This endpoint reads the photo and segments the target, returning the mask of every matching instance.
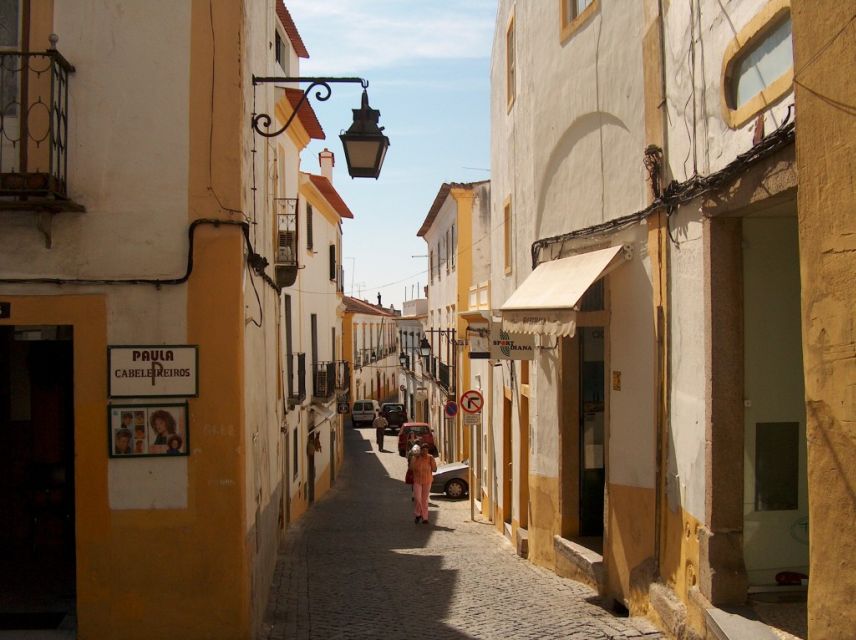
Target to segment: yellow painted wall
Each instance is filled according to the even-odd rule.
[[[856,56],[856,41],[853,37],[853,3],[830,0],[792,0],[796,104],[799,116],[796,137],[800,263],[802,286],[802,324],[807,418],[810,548],[808,632],[812,640],[852,637],[856,626],[856,610],[851,601],[856,588],[856,538],[852,531],[856,515],[856,366],[854,315],[856,308],[856,193],[853,188],[853,176],[856,171],[856,117],[852,114],[856,99],[856,75],[849,71]]]
[[[73,326],[75,453],[75,495],[78,627],[80,638],[110,638],[112,606],[108,606],[113,590],[113,577],[109,551],[115,546],[111,515],[108,507],[106,422],[107,320],[105,295],[22,296],[3,295],[3,300],[11,303],[11,319],[0,321],[2,325],[52,324]],[[135,617],[138,609],[132,608],[128,614]]]
[[[651,574],[650,570],[645,570],[644,563],[652,557],[654,530],[654,490],[609,483],[608,488],[607,522],[609,543],[604,552],[604,561],[609,569],[606,576],[606,589],[614,598],[624,601],[632,612],[640,614],[645,612],[647,605],[648,580]]]
[[[561,511],[559,503],[560,483],[559,478],[529,474],[528,478],[529,486],[529,503],[530,515],[528,527],[529,560],[540,566],[554,569],[556,560],[554,548],[553,537],[561,531]]]

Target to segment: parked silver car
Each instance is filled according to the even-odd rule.
[[[467,460],[460,462],[456,462],[440,465],[434,475],[432,484],[430,489],[431,493],[445,493],[446,496],[452,499],[460,499],[468,496],[469,486],[469,462]]]

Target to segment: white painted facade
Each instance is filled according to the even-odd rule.
[[[533,270],[531,247],[534,241],[607,222],[642,209],[646,204],[646,185],[642,157],[644,146],[643,72],[639,50],[625,45],[640,40],[645,19],[642,3],[619,7],[603,2],[588,22],[564,43],[559,40],[560,12],[557,4],[500,1],[493,47],[491,76],[492,178],[491,306],[495,313]],[[654,482],[654,389],[651,378],[655,363],[650,271],[645,227],[637,227],[567,242],[547,249],[538,258],[543,261],[626,243],[632,247],[632,259],[607,276],[607,303],[611,319],[607,333],[606,384],[611,370],[622,372],[622,392],[607,393],[608,444],[607,481],[652,489]],[[502,422],[504,393],[512,396],[511,425],[515,488],[527,480],[518,475],[520,457],[528,455],[530,475],[557,479],[560,461],[559,371],[561,356],[556,339],[542,336],[529,372],[529,452],[521,451],[519,416],[521,363],[504,362],[494,370],[492,459],[502,461]],[[516,75],[515,98],[509,107],[506,90],[506,40],[509,28],[514,30]],[[515,518],[525,518],[526,505],[520,504],[517,490],[511,505]],[[502,478],[492,479],[498,504],[502,504]],[[504,264],[506,233],[511,237],[509,265]],[[505,208],[511,204],[511,229],[504,229]]]
[[[352,400],[373,399],[382,403],[395,393],[398,363],[396,317],[386,310],[376,313],[349,313],[352,317],[353,329],[351,350],[353,354],[352,393]]]
[[[782,141],[770,156],[743,166],[736,158],[786,123],[793,100],[787,73],[768,82],[755,111],[730,103],[743,43],[757,43],[775,52],[759,58],[786,66],[789,42],[765,44],[766,35],[786,33],[787,0],[664,4],[662,22],[657,2],[618,4],[594,0],[579,19],[563,26],[559,5],[499,0],[492,59],[490,306],[494,315],[540,262],[624,244],[632,257],[603,278],[604,311],[577,311],[577,336],[570,340],[539,336],[532,365],[504,362],[492,369],[491,430],[484,446],[493,468],[486,483],[509,537],[528,526],[528,551],[534,562],[559,567],[560,542],[553,548],[544,531],[567,538],[578,524],[566,512],[573,485],[567,469],[587,465],[602,451],[581,440],[582,458],[567,457],[568,397],[595,364],[603,362],[604,558],[607,584],[600,587],[633,607],[635,573],[651,558],[682,600],[695,584],[713,604],[746,600],[746,584],[771,585],[777,570],[807,571],[806,529],[805,418],[801,403],[773,402],[781,393],[801,399],[795,188],[792,148]],[[799,470],[792,499],[764,493],[761,434],[768,436],[778,424],[784,434],[797,424]],[[705,197],[670,201],[668,220],[645,210],[655,195],[645,166],[645,152],[651,142],[662,146],[661,189],[673,180],[689,189],[726,167],[731,173]],[[588,354],[573,351],[593,328],[603,336]],[[593,411],[581,404],[578,411],[587,423]],[[794,504],[776,514],[777,499]]]
[[[431,357],[436,359],[436,376],[428,376],[428,415],[424,418],[432,427],[441,457],[445,459],[456,459],[456,420],[445,418],[444,406],[450,395],[450,389],[446,389],[439,383],[440,363],[449,366],[450,386],[455,364],[451,343],[453,332],[457,330],[457,309],[458,283],[456,247],[459,233],[457,206],[453,195],[447,194],[423,235],[429,257],[429,269],[427,301],[427,320],[424,331],[433,351]]]
[[[428,303],[427,298],[419,298],[404,301],[402,314],[396,321],[399,338],[399,350],[404,352],[407,356],[407,367],[399,367],[398,382],[398,398],[406,407],[408,418],[414,421],[423,420],[424,400],[419,399],[417,389],[426,388],[426,380],[424,376],[423,360],[420,356],[419,346],[424,335],[423,327],[427,317]]]

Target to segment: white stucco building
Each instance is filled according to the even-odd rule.
[[[494,370],[488,497],[482,508],[530,560],[589,583],[630,610],[649,612],[674,633],[684,624],[701,633],[716,626],[716,605],[746,603],[751,592],[775,587],[777,571],[807,571],[805,430],[800,349],[799,284],[792,118],[790,4],[787,0],[701,1],[689,4],[581,2],[529,3],[499,1],[491,69],[492,188],[491,307],[506,331],[535,335],[535,359],[530,363],[505,362]],[[676,600],[688,608],[678,621],[671,613]]]
[[[352,365],[351,400],[373,399],[381,403],[397,396],[396,386],[398,362],[397,345],[398,335],[396,326],[397,314],[392,308],[385,308],[379,304],[373,305],[364,300],[348,296],[344,297],[345,357]]]

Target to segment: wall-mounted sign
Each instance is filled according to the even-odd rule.
[[[470,326],[467,330],[469,339],[469,344],[470,348],[468,353],[469,359],[486,359],[490,358],[490,334],[486,323],[475,327]]]
[[[187,402],[179,404],[135,405],[109,405],[108,410],[108,455],[115,458],[153,456],[187,456],[189,452],[189,432]]]
[[[509,333],[503,330],[500,323],[491,323],[490,346],[490,358],[495,359],[518,360],[534,360],[534,355],[535,339],[533,335],[513,333]]]
[[[108,390],[110,397],[118,398],[157,397],[198,397],[198,347],[189,345],[138,345],[136,346],[108,346]]]
[[[444,408],[444,413],[447,418],[455,418],[458,412],[458,408],[457,404],[452,400],[450,400],[445,403]]]
[[[460,399],[460,405],[465,413],[480,413],[484,405],[484,399],[482,394],[478,390],[472,389],[463,393]]]
[[[11,317],[11,302],[0,302],[0,319],[6,319]]]
[[[476,413],[463,413],[463,424],[465,425],[472,426],[481,424],[482,412]]]
[[[346,414],[350,413],[349,404],[346,400],[345,402],[337,402],[337,414]]]

